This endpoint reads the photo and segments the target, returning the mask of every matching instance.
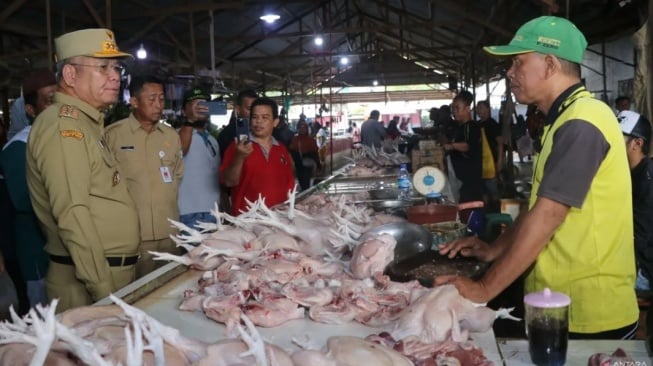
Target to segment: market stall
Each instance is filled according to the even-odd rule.
[[[212,343],[225,339],[225,326],[208,319],[200,312],[186,312],[178,310],[184,291],[195,286],[203,272],[188,269],[134,303],[134,305],[165,324],[180,330],[182,334],[188,337]],[[383,328],[370,327],[354,322],[342,325],[321,324],[306,318],[299,320],[293,320],[275,328],[257,328],[264,339],[286,350],[294,351],[301,349],[299,345],[307,345],[316,348],[321,348],[331,336],[355,336],[363,338],[369,335],[381,332]],[[501,365],[502,361],[497,346],[497,342],[491,329],[483,333],[474,333],[471,337],[475,345],[482,349],[485,356],[496,365]],[[157,270],[153,277],[159,277],[175,271],[179,268],[178,264],[171,263]],[[140,280],[134,283],[136,291],[151,281],[149,278]],[[115,294],[120,297],[126,297],[133,293],[128,287]],[[110,300],[106,299],[99,304],[111,304]]]
[[[170,263],[147,276],[138,280],[115,294],[165,324],[179,330],[184,336],[212,343],[229,338],[228,330],[225,325],[210,319],[201,311],[179,311],[180,303],[184,300],[188,293],[196,290],[199,282],[206,278],[208,272],[196,270],[177,263]],[[395,190],[396,176],[387,167],[383,173],[375,176],[353,176],[355,166],[348,165],[309,191],[303,192],[296,198],[299,202],[315,196],[340,197],[345,196],[353,205],[373,210],[377,215],[386,215],[398,209],[404,209],[414,204],[422,204],[426,202],[424,198],[416,197],[415,201],[410,203],[400,202],[390,205],[379,204],[383,202],[395,202],[391,197],[381,200],[369,198],[370,190]],[[384,326],[365,325],[355,321],[351,321],[338,324],[324,324],[310,319],[308,313],[302,318],[287,321],[280,325],[272,327],[257,327],[264,340],[290,352],[298,351],[303,348],[322,349],[330,338],[336,336],[353,336],[363,338],[390,331],[392,327],[388,325]],[[469,342],[482,351],[485,359],[497,365],[502,363],[492,329],[488,327],[486,331],[470,333]],[[111,299],[105,299],[97,304],[111,304]],[[401,250],[394,252],[404,255]]]

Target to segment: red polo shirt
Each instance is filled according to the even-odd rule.
[[[239,183],[231,189],[232,215],[238,215],[248,210],[245,199],[253,202],[258,199],[259,194],[265,198],[266,205],[270,207],[288,200],[288,192],[295,187],[295,178],[292,166],[292,160],[286,148],[275,140],[269,153],[265,154],[261,146],[252,140],[254,150],[244,161]],[[220,169],[220,178],[223,182],[224,172],[231,163],[235,155],[235,144],[231,143],[225,152]]]

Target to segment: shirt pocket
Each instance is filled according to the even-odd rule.
[[[106,165],[111,168],[116,168],[117,164],[116,160],[109,150],[105,147],[100,146],[103,144],[100,144],[99,149],[103,160]]]

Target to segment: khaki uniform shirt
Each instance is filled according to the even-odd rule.
[[[75,264],[76,277],[83,282],[94,299],[99,299],[116,290],[105,256],[137,255],[140,242],[139,223],[135,205],[127,190],[127,185],[121,178],[114,159],[103,140],[103,113],[75,97],[56,92],[53,104],[40,114],[35,121],[27,143],[27,181],[33,207],[47,237],[46,251],[51,255],[71,256]]]
[[[157,123],[149,134],[142,128],[140,122],[131,114],[128,118],[117,122],[107,127],[105,134],[105,138],[110,149],[117,161],[122,177],[126,180],[128,189],[135,202],[138,209],[141,228],[141,240],[162,240],[177,232],[171,226],[167,219],[179,220],[179,212],[177,202],[178,188],[182,177],[183,169],[180,138],[177,132],[173,128]]]

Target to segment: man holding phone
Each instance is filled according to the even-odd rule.
[[[232,115],[229,122],[222,130],[219,134],[217,140],[220,147],[220,155],[223,159],[225,151],[238,135],[237,132],[237,128],[240,123],[241,127],[241,132],[243,123],[247,125],[248,129],[250,114],[250,109],[253,102],[258,96],[254,90],[248,89],[239,92],[235,101]]]
[[[295,182],[291,157],[284,145],[278,142],[272,135],[274,129],[279,122],[278,105],[270,98],[258,98],[252,103],[249,127],[249,139],[244,136],[235,138],[233,143],[227,148],[220,170],[221,182],[226,186],[231,188],[232,197],[231,208],[232,215],[239,215],[248,210],[246,200],[254,202],[261,195],[265,200],[266,205],[271,206],[284,202],[288,196],[288,192],[294,188]]]
[[[219,201],[220,195],[218,176],[218,169],[220,165],[219,145],[206,129],[209,122],[208,94],[198,87],[191,89],[184,93],[183,104],[184,122],[179,131],[184,168],[184,174],[179,189],[179,201],[180,221],[193,228],[198,221],[207,222],[215,222],[215,218],[210,214],[210,210],[214,207],[214,203]]]

